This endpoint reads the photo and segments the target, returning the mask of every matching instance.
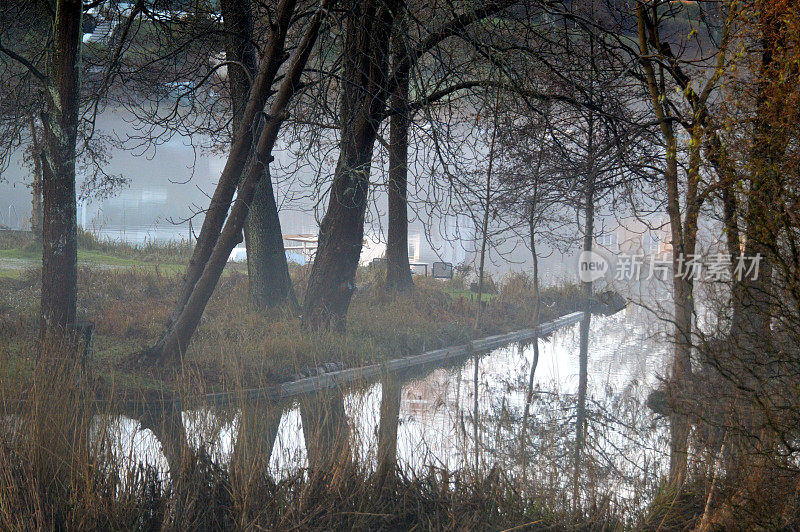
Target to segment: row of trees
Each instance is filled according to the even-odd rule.
[[[43,262],[41,312],[43,338],[69,333],[76,320],[76,163],[82,156],[97,166],[96,186],[116,179],[102,173],[103,159],[93,121],[106,104],[128,106],[142,124],[140,143],[157,144],[166,135],[203,132],[213,148],[227,150],[227,160],[207,209],[173,312],[159,340],[140,360],[172,364],[185,352],[233,247],[245,236],[252,300],[262,308],[289,304],[308,327],[344,330],[362,246],[369,197],[376,186],[376,143],[388,154],[387,289],[401,292],[412,288],[408,254],[410,139],[426,146],[435,194],[450,195],[449,205],[471,212],[485,242],[500,232],[520,236],[533,253],[534,281],[538,294],[537,245],[571,222],[569,212],[579,212],[584,250],[593,249],[595,211],[609,205],[632,213],[663,210],[669,219],[675,272],[683,257],[697,253],[701,217],[717,218],[730,255],[762,255],[765,259],[758,279],[732,279],[726,288],[730,312],[722,308],[714,332],[696,327],[698,293],[690,277],[673,278],[674,351],[668,393],[672,448],[670,478],[679,483],[686,477],[691,429],[701,406],[689,400],[698,378],[694,366],[711,366],[730,386],[731,394],[759,412],[768,411],[774,441],[758,452],[795,451],[787,428],[795,419],[796,393],[754,408],[775,380],[792,385],[799,305],[796,200],[798,7],[791,1],[748,0],[678,3],[656,0],[515,1],[414,3],[409,0],[283,0],[265,5],[247,0],[221,0],[219,12],[199,0],[187,15],[165,21],[143,0],[118,14],[118,28],[105,46],[83,45],[83,14],[95,5],[68,0],[13,1],[3,8],[0,47],[4,108],[0,114],[7,158],[16,146],[32,144],[41,168]],[[319,129],[334,132],[337,156],[304,301],[298,303],[288,271],[270,169],[276,143],[281,137],[303,144]],[[488,165],[466,173],[458,131],[480,138],[466,165],[488,154]],[[177,103],[162,97],[163,79],[191,80]],[[585,400],[589,317],[583,324],[580,391]],[[741,430],[750,436],[765,428],[751,412]],[[578,408],[576,468],[586,419]],[[90,66],[101,74],[82,90]],[[207,100],[209,85],[224,97]],[[225,59],[209,63],[209,50]],[[415,122],[430,126],[422,132],[413,130]]]

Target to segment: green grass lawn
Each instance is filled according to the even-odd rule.
[[[19,269],[9,269],[0,267],[0,278],[11,279],[21,279],[25,274],[25,270]]]
[[[169,274],[182,272],[186,263],[173,261],[162,262],[150,259],[138,259],[92,250],[78,249],[78,265],[109,269],[139,268],[147,270],[153,270],[158,269],[163,273]],[[0,277],[15,279],[22,277],[26,270],[38,267],[41,263],[41,251],[22,248],[13,248],[9,249],[0,249]]]
[[[82,262],[113,266],[126,266],[139,264],[139,261],[129,258],[113,255],[92,250],[81,250],[78,251],[78,260]],[[41,259],[41,250],[21,248],[13,248],[0,250],[0,259],[23,260],[34,262],[39,262]]]
[[[460,289],[452,288],[447,286],[443,286],[443,291],[449,295],[455,300],[462,298],[467,301],[472,301],[477,299],[477,293],[471,291],[467,289]],[[497,297],[497,294],[493,294],[483,293],[481,299],[483,302],[490,301]]]
[[[128,257],[92,250],[78,249],[78,260],[89,263],[113,266],[117,265],[122,266],[131,266],[140,264],[143,262],[153,262],[149,260],[143,261]],[[13,248],[9,249],[0,249],[0,259],[28,260],[33,262],[37,262],[41,260],[41,250],[36,249],[18,248]]]

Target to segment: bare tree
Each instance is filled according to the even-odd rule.
[[[369,2],[349,4],[345,26],[343,82],[342,90],[340,154],[331,190],[328,209],[320,227],[319,245],[310,277],[303,312],[303,320],[308,326],[327,327],[332,323],[336,329],[343,330],[351,295],[355,288],[354,277],[362,247],[364,220],[374,145],[385,110],[387,95],[389,44],[393,22],[402,6],[401,2]]]
[[[81,53],[83,4],[79,1],[59,0],[52,15],[52,26],[47,30],[47,45],[37,50],[16,51],[0,43],[0,52],[23,68],[22,82],[35,82],[44,97],[31,99],[33,108],[41,113],[42,131],[41,147],[42,237],[43,250],[41,306],[41,335],[43,339],[69,334],[76,320],[77,280],[76,166],[78,127],[81,93]],[[41,108],[36,103],[43,100]]]
[[[281,227],[271,177],[267,174],[259,182],[249,209],[245,229],[250,294],[254,303],[262,308],[275,306],[288,302],[297,305],[284,250]],[[233,113],[232,127],[235,132],[239,130],[246,107],[250,90],[250,84],[257,74],[257,54],[253,31],[253,2],[249,0],[223,0],[221,4],[223,21],[227,35],[226,44],[226,58]]]
[[[61,0],[57,2],[53,30],[53,42],[49,60],[47,79],[45,83],[46,105],[43,117],[44,145],[42,192],[43,196],[43,253],[41,310],[43,335],[64,333],[75,322],[77,298],[77,216],[75,166],[81,78],[80,69],[83,3],[79,0]]]
[[[345,53],[342,90],[340,154],[330,191],[328,209],[321,224],[319,246],[312,269],[303,310],[303,321],[310,327],[332,327],[344,331],[347,311],[355,286],[355,274],[361,251],[374,144],[380,124],[387,114],[387,99],[398,87],[398,75],[406,72],[406,63],[412,68],[423,55],[476,22],[501,11],[510,5],[511,1],[495,2],[455,15],[425,36],[417,47],[395,65],[396,71],[389,76],[389,48],[393,25],[403,5],[381,5],[363,4],[349,11],[345,32]]]
[[[680,59],[674,55],[671,46],[660,39],[660,25],[664,18],[658,11],[658,6],[638,3],[637,11],[640,61],[656,118],[659,123],[665,144],[665,163],[664,178],[667,194],[667,207],[672,235],[674,276],[673,285],[675,308],[675,348],[672,375],[675,396],[681,395],[680,390],[691,378],[692,324],[694,311],[693,280],[690,276],[680,274],[683,262],[686,258],[695,254],[700,208],[710,192],[702,189],[700,170],[702,145],[709,126],[708,102],[717,85],[725,64],[730,27],[734,11],[729,11],[716,57],[715,69],[702,86],[700,93],[696,93],[694,87],[698,85],[684,71]],[[685,198],[681,202],[678,137],[674,125],[678,109],[671,103],[664,77],[666,72],[670,73],[675,83],[682,88],[690,106],[691,119],[685,123],[690,136],[689,167],[686,176]],[[679,485],[685,478],[689,429],[688,417],[678,409],[673,412],[671,425],[672,439],[670,479]],[[657,72],[652,55],[662,64]],[[681,211],[682,202],[685,207],[685,215]]]
[[[413,287],[408,252],[408,142],[410,117],[408,107],[410,76],[406,35],[408,27],[407,15],[403,14],[399,18],[392,39],[392,67],[397,83],[397,87],[389,102],[394,112],[390,119],[389,160],[387,249],[386,253],[387,269],[386,285],[389,290],[405,291]]]
[[[184,281],[183,292],[173,317],[159,342],[145,354],[163,363],[175,361],[184,354],[190,339],[196,328],[233,248],[241,239],[241,234],[256,187],[272,159],[271,153],[286,116],[289,103],[301,86],[301,78],[319,33],[330,4],[325,0],[308,21],[300,41],[295,49],[266,115],[265,124],[253,149],[252,162],[240,184],[240,178],[249,157],[255,120],[261,114],[283,59],[288,26],[292,19],[295,5],[292,0],[284,0],[279,9],[279,16],[269,45],[271,50],[262,60],[256,82],[252,88],[240,130],[212,200]],[[231,208],[233,193],[238,184],[238,195]]]

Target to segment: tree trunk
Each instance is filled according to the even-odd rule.
[[[152,405],[146,408],[138,417],[142,429],[150,430],[160,444],[162,452],[167,462],[172,483],[180,485],[181,476],[185,470],[185,466],[190,463],[194,452],[189,444],[180,408],[171,403],[163,405]]]
[[[407,54],[405,46],[406,30],[407,25],[403,17],[392,41],[394,71],[398,86],[389,103],[394,112],[390,121],[388,204],[387,271],[387,290],[407,291],[413,288],[408,252],[408,212],[407,199],[409,118],[407,107],[409,88],[409,62],[404,59]]]
[[[76,149],[80,91],[80,75],[83,3],[79,0],[57,0],[52,49],[49,66],[45,110],[43,114],[44,150],[42,193],[43,197],[43,213],[42,232],[43,252],[41,306],[41,334],[42,338],[67,333],[75,321],[77,297],[77,217],[76,194]]]
[[[281,0],[277,9],[277,15],[271,28],[267,48],[261,59],[259,70],[252,87],[238,130],[234,134],[234,142],[207,211],[186,272],[182,281],[180,295],[162,336],[151,351],[156,354],[162,352],[168,336],[173,335],[175,327],[195,289],[195,285],[201,277],[220,237],[234,195],[241,180],[242,174],[250,161],[254,135],[253,125],[264,109],[266,102],[272,91],[272,86],[279,69],[284,61],[286,36],[295,8],[296,0]]]
[[[474,329],[477,334],[481,321],[483,306],[482,300],[484,283],[485,257],[487,249],[489,216],[491,205],[491,194],[492,174],[494,161],[496,136],[498,125],[498,116],[499,110],[495,109],[494,121],[491,139],[485,191],[485,206],[482,227],[482,238],[480,256],[476,316]],[[497,102],[499,105],[499,90],[497,96]]]
[[[232,62],[226,65],[232,106],[232,127],[235,135],[239,132],[250,95],[250,88],[258,73],[258,62],[257,51],[254,43],[252,2],[248,0],[221,0],[220,5],[225,35],[226,60]]]
[[[675,301],[674,351],[672,377],[669,383],[669,397],[671,405],[670,422],[670,464],[669,473],[670,481],[676,486],[681,485],[685,479],[688,461],[688,440],[690,429],[688,410],[685,405],[687,397],[686,385],[691,377],[691,343],[693,306],[691,284],[680,278],[675,278],[673,282],[673,290]]]
[[[776,56],[780,56],[780,48],[784,39],[785,23],[779,18],[785,15],[784,9],[770,9],[764,4],[761,9],[762,50],[757,81],[756,110],[751,151],[750,180],[747,209],[744,215],[745,229],[745,257],[762,256],[758,278],[745,276],[734,284],[734,311],[731,330],[731,335],[735,346],[754,362],[771,347],[772,338],[771,323],[772,290],[770,257],[778,247],[778,235],[782,230],[778,215],[784,208],[780,203],[782,196],[780,171],[786,148],[786,135],[783,131],[782,118],[788,114],[781,101],[779,89],[782,85],[780,69],[775,66]]]
[[[527,429],[531,403],[533,396],[533,389],[535,374],[538,364],[540,354],[539,351],[539,338],[538,335],[533,339],[533,358],[530,370],[522,423],[521,438],[521,459],[523,476],[523,480],[527,482]],[[532,252],[533,274],[534,302],[534,327],[539,327],[540,323],[540,309],[541,305],[538,272],[538,257],[535,238],[534,206],[532,202],[529,221],[531,254]]]
[[[268,168],[265,168],[265,174],[260,180],[253,196],[245,226],[245,238],[246,244],[250,295],[254,303],[260,308],[273,308],[289,303],[293,308],[297,308],[297,301],[289,272],[283,240],[282,231],[271,179]]]
[[[723,210],[723,220],[725,229],[727,249],[731,258],[737,257],[741,252],[741,244],[738,220],[738,203],[736,187],[736,171],[719,134],[712,132],[709,136],[709,146],[707,150],[707,156],[718,176],[719,181],[722,187],[721,195]],[[731,273],[733,273],[735,264],[731,264]]]
[[[787,308],[780,299],[788,295],[783,286],[776,286],[773,273],[782,274],[790,269],[781,253],[789,248],[782,233],[792,231],[785,216],[794,217],[793,207],[786,206],[787,190],[793,181],[786,179],[787,147],[791,139],[787,135],[787,119],[794,111],[786,107],[793,99],[787,95],[797,90],[795,85],[785,82],[787,30],[791,4],[763,1],[755,2],[760,33],[760,54],[757,73],[753,73],[756,86],[752,139],[747,169],[749,185],[743,215],[744,249],[742,253],[746,261],[759,260],[758,271],[742,272],[733,278],[733,312],[729,342],[734,364],[731,373],[736,376],[735,386],[743,395],[744,403],[736,412],[736,431],[730,435],[733,441],[726,459],[732,472],[727,475],[736,482],[748,473],[729,465],[747,463],[758,467],[773,467],[762,465],[777,444],[778,434],[774,426],[764,427],[765,407],[758,395],[768,389],[785,362],[784,346],[776,343],[772,320],[781,317],[781,311]]]
[[[300,79],[319,32],[323,17],[327,14],[330,1],[325,0],[313,16],[284,76],[279,89],[267,114],[268,118],[265,126],[261,131],[246,178],[240,183],[238,195],[199,278],[193,287],[182,310],[150,353],[151,357],[156,357],[162,362],[173,361],[184,354],[189,341],[196,328],[226,264],[231,251],[241,240],[242,231],[255,190],[268,165],[272,158],[271,153],[282,125],[287,116],[287,108],[291,99],[300,87]],[[252,97],[248,107],[253,103]]]
[[[586,435],[586,403],[588,384],[588,354],[589,332],[591,321],[591,301],[593,289],[593,282],[581,282],[584,300],[584,315],[580,323],[579,338],[579,378],[574,457],[573,486],[573,500],[575,507],[579,508],[580,484],[580,470]],[[588,168],[584,193],[585,222],[584,233],[583,251],[592,251],[594,235],[595,197],[595,182],[593,152],[593,118],[590,117],[588,151]]]
[[[648,18],[645,5],[638,5],[637,10],[637,20],[641,64],[644,70],[652,104],[662,132],[666,147],[664,178],[667,191],[667,212],[669,217],[673,250],[673,290],[675,317],[673,371],[669,384],[669,395],[673,408],[670,416],[671,434],[669,479],[674,486],[680,486],[685,478],[687,466],[688,451],[689,417],[675,407],[676,399],[682,399],[682,389],[691,377],[691,319],[694,309],[691,280],[687,280],[677,275],[682,265],[682,257],[694,252],[699,206],[697,199],[697,188],[699,181],[699,171],[690,173],[687,185],[687,229],[685,234],[683,221],[681,217],[679,177],[677,157],[678,144],[673,125],[668,116],[663,104],[663,93],[650,58],[645,29]],[[700,145],[694,147],[690,166],[697,164]],[[696,135],[701,131],[699,123],[693,135],[693,143],[700,142]]]
[[[363,242],[364,222],[374,144],[380,122],[385,111],[389,44],[393,20],[401,0],[356,2],[351,0],[348,4],[344,46],[345,50],[341,113],[341,136],[340,153],[331,188],[328,208],[320,227],[318,248],[310,276],[303,311],[304,325],[314,328],[333,328],[339,331],[345,331],[346,315],[355,286],[355,277]]]
[[[250,297],[259,308],[278,306],[288,301],[297,304],[284,251],[281,226],[271,180],[267,168],[264,176],[260,179],[252,200],[244,228],[247,256]],[[226,59],[240,63],[228,65],[228,71],[233,113],[233,131],[239,131],[250,93],[250,81],[257,77],[257,55],[254,43],[252,3],[248,0],[222,0],[221,5],[224,26],[227,33],[226,46]]]
[[[42,220],[43,216],[42,205],[42,149],[37,128],[35,123],[35,119],[31,115],[30,120],[31,137],[32,139],[31,153],[33,165],[33,172],[31,188],[32,199],[31,200],[31,216],[30,221],[31,231],[36,241],[41,242],[42,238]]]
[[[480,428],[479,395],[480,381],[479,383],[480,360],[480,356],[477,352],[473,358],[474,367],[473,370],[473,432],[474,450],[475,454],[474,459],[474,474],[476,478],[479,473],[481,464],[480,459]]]
[[[673,285],[675,312],[675,327],[672,381],[670,385],[670,399],[672,404],[671,429],[670,478],[675,485],[680,485],[685,479],[688,460],[688,439],[690,430],[689,411],[687,401],[690,392],[685,388],[691,379],[691,364],[694,305],[693,296],[693,279],[691,273],[679,271],[686,260],[695,254],[699,211],[699,205],[697,200],[701,160],[700,155],[703,133],[703,127],[697,122],[692,130],[691,137],[686,192],[686,214],[681,222],[677,182],[677,161],[668,162],[668,207],[673,245]],[[673,149],[677,150],[677,142],[673,139],[669,142],[674,145]]]
[[[240,510],[239,530],[247,529],[261,509],[261,501],[251,495],[258,490],[268,475],[271,455],[278,432],[283,411],[283,405],[279,403],[245,400],[241,404],[236,437],[233,443],[233,450],[229,464],[233,497],[240,502]]]

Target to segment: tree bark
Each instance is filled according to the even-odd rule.
[[[480,365],[480,354],[476,353],[473,357],[473,410],[472,414],[473,418],[473,427],[474,457],[474,469],[473,473],[476,478],[479,474],[481,462],[480,459],[480,423],[479,400],[479,395],[480,383],[479,379]]]
[[[42,221],[43,217],[42,204],[42,149],[39,137],[39,133],[35,123],[35,119],[30,116],[30,125],[32,142],[31,151],[33,166],[33,172],[31,188],[32,199],[31,200],[31,216],[30,221],[31,231],[36,241],[41,242],[42,238]]]
[[[250,297],[259,308],[272,308],[287,304],[295,309],[298,305],[288,267],[282,234],[282,229],[269,170],[268,167],[255,190],[247,219],[245,223],[245,239],[246,243]]]
[[[725,146],[718,133],[710,133],[709,138],[709,145],[707,151],[707,156],[717,174],[722,188],[721,195],[723,210],[723,220],[725,228],[726,242],[729,255],[733,258],[737,257],[741,252],[741,243],[738,219],[738,203],[736,185],[736,171],[730,159]],[[733,273],[735,264],[731,264],[731,273]]]
[[[247,175],[240,185],[237,198],[200,276],[181,311],[160,341],[149,354],[163,362],[173,361],[183,355],[226,264],[231,251],[241,240],[242,231],[255,190],[268,165],[272,158],[271,153],[282,125],[288,114],[287,109],[290,100],[301,86],[300,79],[319,32],[323,17],[327,14],[331,1],[325,0],[313,16],[285,74],[267,115],[266,125],[261,132]],[[254,102],[252,96],[248,106]]]
[[[283,406],[274,402],[244,400],[241,404],[236,436],[230,461],[231,485],[234,496],[240,503],[241,516],[239,522],[240,529],[247,529],[255,515],[259,513],[261,501],[251,495],[262,487],[264,480],[268,478],[271,455],[277,436],[283,411]]]
[[[41,335],[44,340],[53,334],[59,335],[68,333],[76,318],[77,288],[77,217],[76,194],[76,147],[81,79],[80,74],[83,6],[81,0],[57,0],[52,49],[49,65],[45,110],[42,117],[44,136],[42,185],[43,205],[42,235],[43,251],[41,305]]]
[[[677,160],[668,164],[668,207],[673,245],[673,290],[675,302],[675,321],[674,354],[672,378],[670,385],[670,399],[672,403],[671,431],[670,478],[678,486],[684,481],[688,462],[688,440],[690,429],[687,383],[691,380],[691,357],[693,345],[693,317],[695,309],[693,297],[693,275],[686,269],[684,261],[694,256],[696,249],[699,210],[698,189],[700,178],[700,152],[704,131],[700,124],[696,123],[691,133],[689,160],[686,193],[686,212],[682,221],[679,206],[677,178]],[[677,150],[677,143],[674,138],[668,142]]]
[[[413,288],[408,251],[408,211],[407,198],[409,117],[407,108],[409,92],[409,64],[406,59],[407,53],[405,41],[407,25],[403,16],[392,41],[393,54],[394,76],[397,80],[397,88],[390,101],[390,107],[395,111],[390,120],[388,205],[387,268],[387,290],[407,291]]]
[[[785,24],[780,18],[785,15],[785,9],[769,7],[767,2],[760,2],[760,25],[763,50],[761,54],[757,83],[756,105],[750,166],[750,187],[747,197],[747,206],[744,214],[745,230],[745,257],[762,256],[758,278],[745,276],[734,284],[734,310],[731,331],[731,335],[734,346],[741,349],[743,354],[754,362],[770,349],[772,340],[771,319],[771,307],[773,303],[771,257],[777,248],[778,235],[782,230],[778,215],[783,209],[780,203],[782,197],[780,169],[786,147],[786,135],[781,124],[783,116],[788,116],[780,96],[782,83],[780,69],[776,65],[776,57],[784,40]]]
[[[576,508],[579,508],[580,484],[580,470],[586,435],[586,403],[588,384],[588,354],[589,332],[591,321],[591,301],[593,289],[593,282],[581,282],[584,300],[584,315],[580,323],[579,336],[579,378],[574,456],[573,499]],[[590,115],[589,120],[588,136],[587,173],[584,192],[585,214],[583,251],[592,251],[594,238],[595,198],[594,141],[594,118]]]
[[[476,315],[474,330],[477,334],[481,321],[483,306],[482,295],[483,297],[485,260],[488,240],[488,230],[489,216],[491,205],[491,193],[492,175],[495,153],[495,146],[498,123],[498,117],[499,109],[495,109],[493,128],[490,144],[489,158],[486,181],[485,191],[485,206],[482,224],[482,235],[479,268],[479,272]],[[499,91],[497,92],[496,105],[499,104]]]
[[[699,166],[696,172],[690,171],[686,191],[687,219],[685,231],[680,208],[680,193],[677,155],[678,145],[672,122],[667,115],[663,102],[664,96],[650,60],[645,26],[649,22],[645,5],[638,5],[637,14],[640,60],[643,67],[651,100],[666,146],[664,178],[667,191],[667,212],[669,217],[673,250],[673,292],[675,315],[673,369],[669,385],[670,402],[673,406],[670,418],[670,458],[669,479],[674,486],[681,486],[686,476],[688,452],[689,419],[683,408],[675,408],[676,402],[683,399],[683,388],[691,377],[691,350],[692,318],[694,307],[691,280],[678,275],[683,265],[682,258],[694,253],[697,227],[696,223],[700,205],[697,199],[697,188],[699,180]],[[700,148],[698,144],[692,154],[691,167],[699,163],[698,157]],[[699,143],[700,138],[695,136],[701,131],[699,123],[693,135],[693,143]]]
[[[272,93],[272,86],[279,69],[284,60],[286,36],[296,5],[296,0],[281,0],[277,9],[277,15],[271,29],[266,51],[261,59],[259,70],[254,82],[227,160],[208,208],[186,272],[182,280],[180,294],[164,332],[152,351],[157,355],[162,352],[169,336],[174,334],[174,329],[207,265],[220,237],[235,192],[251,156],[256,118],[263,112],[267,99]],[[250,166],[257,166],[256,161]]]
[[[225,36],[226,61],[232,62],[226,65],[232,106],[232,125],[234,134],[239,133],[250,95],[251,84],[255,81],[258,71],[258,62],[257,51],[254,43],[252,2],[248,0],[221,0],[220,5]]]
[[[340,153],[331,188],[328,208],[320,227],[318,248],[310,276],[303,309],[303,320],[306,327],[345,330],[347,312],[355,286],[355,277],[363,242],[364,220],[370,182],[370,170],[378,128],[385,112],[389,45],[393,20],[402,0],[356,2],[352,0],[348,3],[344,48],[345,52],[341,112],[341,134]]]
[[[264,176],[260,179],[252,200],[244,229],[247,257],[250,297],[259,308],[275,307],[287,302],[297,305],[284,250],[281,226],[271,180],[267,168]],[[253,35],[253,20],[252,3],[248,0],[221,0],[221,7],[224,26],[227,33],[226,46],[226,59],[238,63],[227,66],[232,102],[234,131],[239,131],[250,93],[250,82],[257,77],[257,56]]]

